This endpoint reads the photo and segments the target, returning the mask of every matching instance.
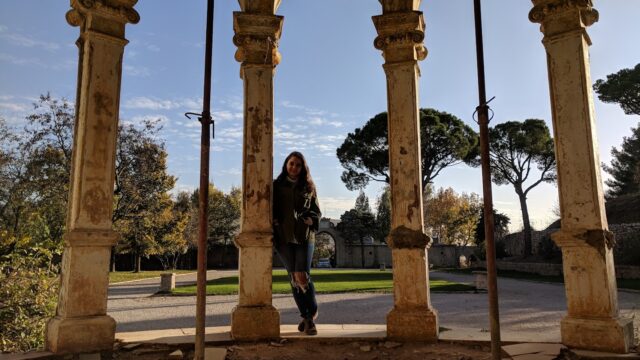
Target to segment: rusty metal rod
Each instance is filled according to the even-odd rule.
[[[475,109],[478,113],[478,120],[480,131],[480,142],[484,208],[484,222],[489,303],[492,360],[501,360],[501,349],[497,279],[495,259],[494,224],[490,164],[488,127],[489,119],[488,113],[489,109],[486,98],[483,48],[481,7],[480,0],[474,0],[475,29],[479,99],[479,106]]]
[[[210,139],[210,129],[212,121],[210,110],[211,83],[212,51],[214,0],[207,0],[207,7],[204,82],[203,109],[200,120],[202,126],[201,133],[201,149],[199,199],[199,230],[197,260],[197,286],[196,309],[196,323],[195,354],[194,359],[203,360],[205,351],[205,320],[207,255],[208,219],[209,173]]]

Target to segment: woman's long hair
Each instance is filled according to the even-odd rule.
[[[306,192],[310,192],[315,195],[316,191],[315,185],[310,174],[307,162],[302,153],[296,151],[292,151],[285,159],[282,168],[281,172],[275,181],[285,181],[288,175],[287,168],[287,164],[291,157],[297,157],[302,163],[302,167],[301,172],[298,178],[298,181],[296,186],[302,189],[305,189]]]

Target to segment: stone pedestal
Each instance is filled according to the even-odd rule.
[[[160,285],[159,292],[164,293],[168,293],[175,289],[175,284],[176,274],[174,273],[162,273],[161,276],[161,280]]]
[[[239,249],[239,304],[232,312],[231,321],[231,334],[234,339],[243,340],[256,340],[280,337],[279,313],[272,305],[272,223],[273,139],[273,76],[280,57],[276,47],[282,30],[283,17],[274,15],[279,1],[256,0],[247,2],[241,1],[242,12],[234,12],[234,42],[238,48],[235,57],[241,64],[241,75],[244,85],[244,106],[243,175],[241,231],[234,243]]]
[[[595,121],[589,63],[588,47],[592,43],[585,29],[599,19],[591,1],[533,0],[534,6],[529,15],[530,20],[541,24],[547,56],[554,130],[561,218],[561,230],[551,236],[562,250],[564,275],[568,314],[561,322],[561,334],[563,343],[570,347],[611,352],[627,353],[632,342],[633,330],[630,321],[619,317],[616,282],[612,251],[614,241],[613,234],[609,232],[605,211],[599,157],[596,138]]]
[[[140,18],[133,7],[138,0],[114,1],[82,1],[72,0],[72,9],[66,15],[67,21],[74,26],[80,26],[81,33],[77,43],[80,51],[71,180],[67,219],[67,231],[64,237],[65,247],[62,262],[60,295],[55,317],[48,322],[46,333],[46,348],[54,353],[87,352],[112,349],[115,332],[115,321],[106,315],[107,305],[108,272],[111,247],[117,242],[118,235],[111,230],[112,201],[115,171],[116,134],[118,125],[121,71],[123,50],[127,42],[124,37],[126,22],[136,23]]]
[[[435,341],[438,336],[437,312],[431,307],[429,296],[428,260],[426,249],[429,240],[423,229],[422,185],[420,147],[420,134],[418,102],[418,83],[419,69],[416,61],[426,58],[426,50],[422,43],[424,36],[424,20],[421,12],[417,11],[420,1],[410,0],[403,1],[391,0],[382,0],[383,15],[372,17],[378,34],[374,43],[375,47],[383,51],[384,65],[387,81],[389,150],[392,208],[391,230],[387,242],[391,249],[394,267],[394,306],[387,317],[387,336],[392,339],[412,341]]]

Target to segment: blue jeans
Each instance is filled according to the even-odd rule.
[[[294,299],[302,317],[306,319],[312,319],[317,311],[317,305],[314,286],[310,274],[311,265],[315,243],[314,241],[310,241],[306,244],[298,244],[290,243],[282,244],[276,247],[276,252],[284,265],[290,278],[290,282]],[[306,289],[302,288],[295,283],[292,272],[305,272],[308,280]]]

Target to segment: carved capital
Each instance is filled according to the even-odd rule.
[[[590,246],[594,248],[604,257],[606,251],[614,248],[616,242],[614,234],[610,231],[606,229],[574,229],[570,230],[560,230],[552,234],[551,237],[556,244],[560,247],[571,247]]]
[[[541,23],[541,31],[547,36],[557,35],[575,30],[580,30],[589,26],[598,21],[599,15],[597,10],[593,8],[592,0],[532,0],[534,7],[529,13],[529,20],[535,23]]]
[[[390,248],[395,249],[425,249],[431,242],[430,237],[421,231],[412,230],[404,226],[400,226],[392,230],[387,237],[387,243]]]
[[[84,26],[88,20],[95,16],[123,24],[130,23],[134,24],[139,22],[140,17],[137,11],[132,8],[139,0],[71,0],[71,7],[73,8],[66,13],[66,19],[69,24],[73,26]]]
[[[396,12],[372,17],[378,35],[374,41],[374,48],[382,50],[386,63],[406,61],[416,61],[425,59],[427,55],[427,51],[423,44],[425,24],[422,12],[418,11],[407,11],[403,12]]]
[[[267,15],[239,12],[234,12],[234,23],[233,23],[235,34],[233,38],[233,42],[238,48],[235,55],[235,59],[244,64],[267,64],[275,66],[279,64],[281,56],[278,50],[278,44],[281,34],[284,17],[275,15]]]

